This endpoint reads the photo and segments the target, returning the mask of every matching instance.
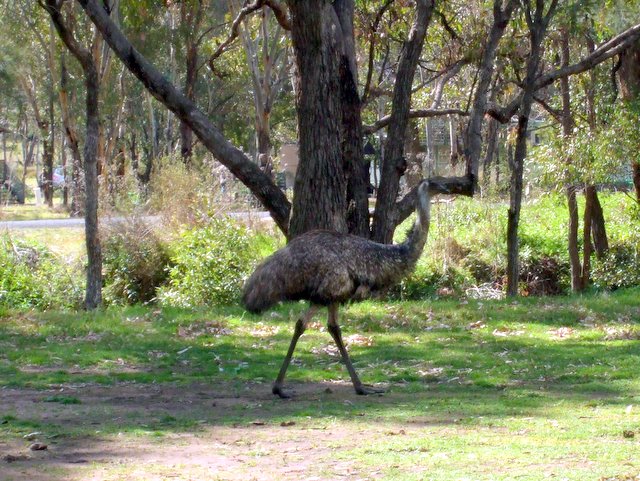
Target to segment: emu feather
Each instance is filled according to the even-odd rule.
[[[282,301],[308,300],[312,307],[307,315],[298,321],[289,351],[272,392],[283,397],[289,397],[281,390],[284,376],[297,340],[304,331],[307,323],[318,306],[327,306],[329,310],[329,330],[340,350],[357,392],[366,395],[372,390],[364,388],[357,376],[342,342],[340,329],[337,323],[337,306],[349,300],[359,300],[374,292],[388,287],[398,282],[413,270],[421,254],[427,238],[430,220],[429,181],[423,181],[419,187],[416,220],[403,243],[394,245],[381,244],[353,235],[323,230],[310,231],[294,239],[286,246],[275,253],[260,264],[244,286],[243,303],[249,311],[258,313]]]

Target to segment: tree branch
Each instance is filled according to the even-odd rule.
[[[450,115],[458,115],[465,116],[469,115],[468,111],[460,109],[444,109],[440,110],[432,109],[421,109],[417,110],[411,110],[408,114],[408,118],[426,118]],[[364,135],[369,135],[389,125],[391,121],[391,115],[383,117],[371,125],[363,126],[363,131]]]
[[[265,173],[240,150],[231,144],[200,109],[172,84],[143,56],[137,51],[96,0],[77,0],[112,49],[124,64],[143,84],[150,93],[170,110],[182,121],[189,126],[207,149],[237,178],[246,185],[268,210],[276,223],[283,233],[287,234],[290,209],[290,204],[285,195]]]
[[[618,54],[640,39],[640,23],[622,32],[603,44],[578,62],[568,66],[560,68],[539,76],[536,80],[534,86],[534,92],[548,86],[560,78],[567,77],[585,72]],[[510,121],[511,117],[517,113],[522,97],[522,91],[507,104],[504,108],[494,104],[487,105],[486,113],[501,123],[506,123]]]
[[[458,177],[438,177],[430,177],[430,194],[445,194],[462,195],[472,197],[474,192],[473,180],[470,176]],[[396,221],[398,225],[402,222],[414,212],[417,199],[417,191],[420,184],[418,183],[415,187],[408,192],[401,200],[396,203]]]
[[[225,41],[219,45],[215,52],[210,57],[208,61],[210,67],[212,71],[215,71],[214,61],[223,54],[226,49],[238,36],[241,22],[250,14],[256,11],[264,6],[266,0],[255,0],[254,2],[242,8],[232,23],[229,35]]]

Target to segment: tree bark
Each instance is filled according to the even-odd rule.
[[[341,30],[342,48],[339,71],[342,114],[342,132],[343,136],[341,148],[345,166],[347,181],[346,201],[347,205],[346,219],[348,232],[368,239],[370,232],[368,198],[369,176],[369,165],[365,160],[363,150],[363,128],[361,116],[362,105],[357,86],[358,82],[354,33],[353,28],[354,4],[353,0],[336,0],[333,4]]]
[[[622,99],[628,102],[638,101],[640,98],[640,39],[620,54],[620,67],[618,71],[621,89]],[[637,202],[640,204],[640,162],[636,161],[632,161],[632,178],[635,190]]]
[[[387,135],[384,146],[384,155],[382,160],[380,185],[378,193],[372,228],[372,240],[383,243],[390,243],[397,223],[396,202],[399,190],[399,182],[406,169],[406,162],[403,156],[404,142],[408,122],[414,76],[434,7],[434,0],[417,0],[415,19],[407,40],[403,45],[394,86],[392,110]]]
[[[571,286],[572,292],[578,292],[582,290],[584,286],[582,281],[583,279],[578,240],[579,222],[579,216],[576,192],[575,180],[570,177],[569,168],[567,167],[565,174],[565,189],[567,200],[569,220],[568,225],[567,241],[571,272]],[[573,134],[573,130],[575,126],[571,108],[570,86],[568,77],[564,77],[560,79],[560,87],[562,103],[562,116],[561,120],[564,138],[568,140]],[[560,43],[560,47],[561,63],[562,67],[568,66],[570,60],[569,33],[566,27],[561,30]],[[565,161],[568,166],[572,163],[572,159],[568,157]]]
[[[546,15],[544,11],[544,0],[536,0],[536,8],[532,13],[528,0],[525,6],[525,14],[529,28],[530,46],[530,51],[527,63],[527,71],[523,87],[523,93],[519,111],[516,144],[512,167],[510,198],[510,207],[508,211],[507,240],[507,296],[514,296],[518,295],[519,269],[519,241],[518,232],[522,198],[523,166],[527,151],[527,134],[529,118],[534,97],[536,79],[542,53],[542,44],[549,22],[555,11],[558,0],[551,0]]]
[[[98,146],[100,126],[99,121],[99,81],[97,69],[89,67],[87,63],[85,70],[85,82],[87,90],[86,105],[86,133],[84,151],[85,197],[85,230],[88,259],[87,272],[87,282],[85,300],[85,307],[90,310],[99,307],[103,301],[101,292],[102,286],[102,257],[99,233],[98,210],[98,175],[97,171],[98,157]]]
[[[493,11],[494,19],[483,54],[478,75],[479,79],[474,96],[474,101],[466,134],[467,138],[465,156],[467,160],[467,174],[471,177],[473,184],[477,185],[477,181],[482,145],[482,126],[486,108],[489,89],[493,74],[498,45],[510,20],[512,14],[518,3],[518,0],[509,0],[506,6],[502,9],[502,0],[494,0]]]
[[[55,0],[47,0],[46,8],[61,39],[72,54],[80,63],[84,73],[86,92],[86,131],[84,151],[85,197],[85,226],[86,246],[88,258],[85,303],[86,309],[91,310],[100,306],[102,302],[102,256],[99,235],[98,212],[98,175],[97,171],[98,155],[98,145],[100,132],[99,111],[99,76],[92,51],[79,45],[74,37],[73,32],[66,24],[60,10],[60,4]]]
[[[342,112],[340,98],[341,89],[339,83],[339,57],[340,39],[336,37],[332,5],[324,1],[319,8],[317,0],[292,0],[288,2],[291,15],[291,34],[296,57],[298,84],[296,104],[298,113],[299,151],[299,163],[295,181],[294,194],[289,234],[291,238],[313,229],[328,229],[346,233],[346,191],[345,170],[342,157],[341,145]]]
[[[65,55],[61,54],[61,67],[59,97],[60,107],[63,125],[67,143],[72,155],[71,182],[72,189],[71,212],[72,217],[84,215],[84,205],[83,201],[84,193],[84,189],[83,176],[81,175],[82,165],[82,157],[80,151],[77,128],[69,106],[68,72],[66,65]]]

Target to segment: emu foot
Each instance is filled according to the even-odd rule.
[[[385,393],[385,390],[381,388],[376,388],[369,386],[362,385],[358,386],[354,386],[355,390],[358,395],[371,395],[375,394],[382,395]]]
[[[284,390],[283,386],[279,385],[274,385],[272,389],[273,394],[278,396],[282,399],[291,399],[293,396],[293,392],[291,392]]]

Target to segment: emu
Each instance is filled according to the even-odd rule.
[[[288,351],[271,392],[282,398],[292,397],[283,387],[285,376],[298,340],[305,330],[308,322],[321,306],[328,307],[328,330],[338,348],[357,394],[364,395],[384,392],[384,390],[363,385],[356,373],[342,339],[341,330],[338,323],[338,306],[350,300],[361,300],[396,283],[413,270],[426,242],[430,221],[430,205],[429,180],[423,180],[418,188],[417,215],[416,220],[403,243],[394,245],[381,244],[353,235],[324,230],[314,230],[298,236],[259,265],[247,281],[243,291],[243,302],[248,311],[259,313],[281,301],[308,300],[311,306],[296,323],[294,333]]]

